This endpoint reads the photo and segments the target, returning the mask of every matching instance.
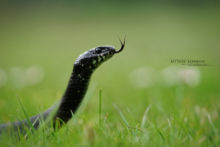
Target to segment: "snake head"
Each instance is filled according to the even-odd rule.
[[[90,49],[90,50],[85,52],[79,56],[74,64],[74,66],[79,66],[87,70],[94,70],[100,65],[112,57],[113,55],[122,51],[125,45],[125,41],[122,43],[120,40],[121,44],[121,48],[118,50],[117,50],[112,46],[99,46],[95,48]]]

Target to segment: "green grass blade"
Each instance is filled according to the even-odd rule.
[[[127,120],[124,115],[118,107],[117,105],[113,104],[113,105],[119,114],[124,123],[129,130],[129,124]]]
[[[151,107],[151,105],[149,105],[146,109],[143,115],[141,124],[141,128],[143,128],[147,120],[148,113]]]
[[[99,93],[99,125],[101,125],[101,121],[102,107],[102,90],[100,88]]]
[[[27,112],[26,112],[24,107],[19,97],[18,100],[18,101],[24,115],[29,127],[30,127],[30,129],[34,131],[34,129],[33,125],[28,116]],[[27,135],[26,133],[25,137]],[[28,130],[28,132],[29,132],[29,131]]]

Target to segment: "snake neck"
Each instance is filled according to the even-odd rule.
[[[59,106],[57,111],[54,117],[54,122],[57,121],[64,123],[68,122],[68,121],[72,116],[73,113],[75,113],[81,102],[87,90],[91,75],[92,75],[93,71],[84,69],[80,66],[74,65],[74,66],[69,82],[65,92]]]

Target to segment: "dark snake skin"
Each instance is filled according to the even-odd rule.
[[[125,40],[122,44],[121,40],[121,48],[118,50],[110,46],[100,46],[89,50],[80,55],[76,60],[74,64],[73,70],[67,87],[65,92],[60,102],[59,101],[58,110],[56,105],[50,108],[46,111],[35,116],[30,117],[29,120],[16,121],[16,122],[1,124],[0,127],[0,134],[5,131],[9,131],[16,132],[25,133],[32,128],[36,129],[40,127],[40,123],[43,119],[43,121],[47,120],[49,116],[53,114],[52,112],[55,112],[54,115],[51,120],[52,120],[53,127],[60,127],[71,119],[73,113],[74,114],[75,113],[83,99],[84,96],[87,90],[90,79],[95,69],[100,65],[112,57],[113,55],[122,51],[124,47],[125,43]]]

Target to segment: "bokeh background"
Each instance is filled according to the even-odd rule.
[[[200,1],[196,0],[190,1],[171,0],[167,1],[107,1],[96,0],[94,1],[84,0],[79,2],[73,1],[2,1],[0,7],[0,122],[6,122],[25,118],[19,103],[19,98],[30,116],[38,113],[46,109],[58,101],[65,90],[75,59],[83,52],[91,48],[101,45],[114,45],[117,49],[121,46],[118,37],[122,39],[126,36],[126,46],[123,52],[115,56],[96,71],[91,80],[88,92],[79,113],[84,125],[88,124],[94,124],[98,123],[99,90],[102,89],[102,114],[106,122],[119,129],[123,126],[118,122],[123,122],[114,106],[117,105],[127,118],[131,126],[138,127],[146,108],[150,108],[148,115],[150,121],[162,128],[169,119],[174,122],[176,117],[180,121],[187,123],[193,131],[190,138],[179,136],[179,140],[184,140],[189,143],[199,143],[207,145],[219,144],[220,108],[220,90],[219,86],[220,80],[220,61],[219,57],[220,49],[220,7],[218,1]],[[204,60],[208,66],[189,66],[171,62],[172,59]],[[145,140],[147,144],[158,137],[148,135],[148,139]],[[121,143],[126,145],[126,139],[121,139]],[[160,136],[167,129],[162,129]],[[156,141],[153,143],[161,143]]]

